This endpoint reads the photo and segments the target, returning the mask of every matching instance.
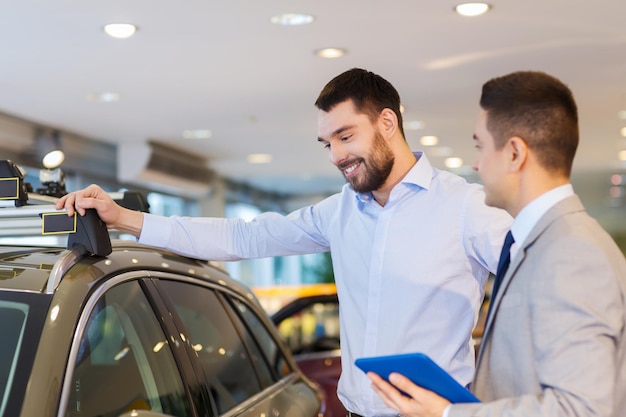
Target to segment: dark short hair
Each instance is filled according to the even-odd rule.
[[[483,85],[480,105],[487,113],[487,128],[492,135],[497,149],[501,149],[510,137],[517,136],[522,138],[536,155],[540,164],[549,171],[565,173],[569,177],[579,140],[577,106],[571,90],[560,80],[543,72],[535,71],[519,71],[489,80]]]
[[[392,84],[377,74],[360,68],[352,68],[335,77],[325,85],[315,102],[315,106],[319,109],[326,112],[330,111],[334,106],[347,100],[353,101],[356,111],[367,115],[372,122],[376,120],[382,110],[388,107],[396,114],[400,131],[404,138],[404,134],[400,104],[400,97],[398,92]]]

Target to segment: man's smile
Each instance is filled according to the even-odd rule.
[[[350,164],[346,166],[344,165],[339,168],[343,171],[346,178],[349,178],[357,174],[358,169],[361,164],[361,160],[357,162],[351,163]]]

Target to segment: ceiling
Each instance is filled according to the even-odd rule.
[[[317,110],[313,104],[320,90],[332,77],[352,67],[366,68],[383,76],[398,88],[403,102],[405,122],[418,121],[424,126],[419,130],[407,130],[407,139],[413,148],[420,149],[419,137],[426,135],[439,136],[439,147],[426,150],[435,166],[442,167],[445,156],[460,157],[470,166],[474,157],[472,138],[481,84],[489,78],[517,70],[542,70],[559,77],[571,87],[579,103],[582,142],[575,163],[575,173],[601,173],[595,186],[608,192],[610,173],[624,171],[625,163],[618,160],[618,151],[626,149],[626,139],[619,133],[626,123],[619,115],[626,107],[626,0],[494,0],[492,10],[482,17],[464,18],[453,12],[454,1],[390,0],[385,2],[357,0],[217,0],[19,0],[0,4],[0,112],[102,141],[117,143],[141,143],[152,139],[207,157],[210,167],[224,177],[281,193],[311,194],[335,192],[344,183],[340,173],[329,163],[327,152],[317,141]],[[316,20],[307,26],[280,26],[269,23],[272,16],[289,12],[310,13]],[[135,23],[139,29],[134,37],[124,40],[109,38],[101,29],[106,23]],[[314,56],[314,50],[325,47],[344,47],[348,53],[342,58],[324,59]],[[89,93],[116,92],[121,100],[111,103],[90,102]],[[182,132],[189,129],[211,129],[211,139],[183,139]],[[249,153],[270,153],[272,163],[256,165],[246,162]]]

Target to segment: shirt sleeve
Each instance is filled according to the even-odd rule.
[[[505,210],[485,205],[485,195],[482,186],[476,186],[468,196],[464,219],[464,235],[465,249],[468,257],[484,268],[495,274],[501,250],[506,234],[510,229],[514,220]]]
[[[167,249],[179,254],[199,259],[222,261],[231,261],[243,259],[315,253],[321,253],[329,250],[326,232],[336,199],[328,198],[320,203],[297,210],[287,215],[272,212],[262,213],[250,221],[234,218],[192,217],[166,217],[144,213],[144,222],[138,242],[147,245]]]

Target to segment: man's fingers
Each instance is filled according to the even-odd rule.
[[[57,210],[65,209],[67,212],[69,217],[73,215],[75,211],[74,207],[75,195],[74,193],[69,193],[58,200],[55,206]]]
[[[401,390],[413,397],[416,397],[424,394],[427,390],[415,384],[406,377],[398,373],[391,373],[389,377],[389,381],[396,387]]]
[[[57,209],[65,209],[70,216],[74,214],[74,212],[78,212],[79,215],[84,216],[86,212],[86,209],[95,208],[97,207],[97,199],[101,196],[104,191],[98,186],[93,184],[82,190],[74,192],[72,192],[62,197],[57,201],[56,206]]]
[[[396,409],[402,409],[404,404],[408,399],[401,393],[392,385],[378,375],[372,372],[368,372],[367,375],[373,383],[372,386],[374,390],[383,400],[389,407]]]

